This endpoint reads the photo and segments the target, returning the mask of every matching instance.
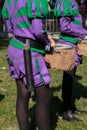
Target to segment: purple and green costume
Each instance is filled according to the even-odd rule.
[[[85,30],[82,26],[82,20],[81,16],[78,11],[78,6],[75,0],[56,0],[54,11],[55,18],[56,16],[59,19],[60,29],[61,32],[59,38],[59,43],[67,44],[72,46],[76,48],[77,48],[78,39],[84,39],[84,38],[87,34],[87,30]],[[81,58],[76,51],[76,59],[75,66],[78,66],[80,64],[80,60]]]
[[[44,18],[47,16],[48,12],[48,4],[47,0],[5,0],[5,2],[3,8],[2,13],[6,20],[7,27],[9,32],[13,34],[13,38],[10,40],[8,50],[7,59],[9,66],[9,71],[11,76],[16,79],[22,79],[25,85],[26,85],[26,80],[24,64],[23,53],[24,43],[17,39],[17,35],[18,37],[27,38],[33,40],[37,45],[40,44],[44,43],[45,45],[49,45],[50,47],[50,41],[47,36],[47,33],[44,27]],[[33,75],[34,81],[34,85],[35,87],[44,85],[50,83],[50,75],[46,66],[44,58],[45,50],[44,48],[40,49],[34,48],[36,47],[31,47],[32,63]]]

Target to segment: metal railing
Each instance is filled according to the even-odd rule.
[[[59,28],[58,19],[57,19],[54,17],[53,10],[50,10],[49,14],[45,21],[45,24],[48,34],[55,34],[59,33]]]

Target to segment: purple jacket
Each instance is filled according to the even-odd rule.
[[[75,0],[62,0],[62,4],[60,1],[61,0],[56,0],[56,2],[54,10],[54,15],[58,18],[60,27],[60,33],[61,31],[60,38],[61,40],[65,42],[68,42],[73,44],[77,44],[78,42],[77,38],[78,40],[79,38],[82,39],[87,35],[87,30],[82,27],[82,18],[78,11],[78,6]]]
[[[44,26],[44,20],[40,18],[29,18],[28,14],[29,12],[28,13],[29,5],[28,0],[12,0],[8,1],[10,0],[5,0],[5,3],[2,11],[3,15],[6,19],[6,21],[8,32],[12,33],[15,37],[15,35],[17,36],[29,38],[35,40],[39,40],[37,41],[42,40],[45,44],[49,45],[51,44],[49,39],[47,35],[47,33]],[[32,8],[34,15],[35,13],[35,5],[34,0],[32,0]]]

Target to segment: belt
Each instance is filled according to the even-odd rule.
[[[17,36],[15,36],[16,39],[24,43],[26,43],[26,38],[21,37]]]
[[[34,40],[22,37],[16,36],[14,37],[25,44],[27,39],[28,39],[30,44],[30,48],[34,48],[42,50],[45,50],[45,44],[38,42]]]

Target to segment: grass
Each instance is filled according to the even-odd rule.
[[[50,85],[50,88],[53,94],[53,95],[50,108],[51,130],[86,130],[87,128],[87,57],[83,57],[83,64],[78,67],[76,77],[74,82],[73,95],[74,98],[76,103],[77,108],[83,111],[85,111],[80,115],[78,115],[78,119],[79,118],[83,121],[79,122],[71,122],[63,121],[59,115],[61,113],[62,109],[61,89],[62,75],[62,71],[56,70],[50,70],[51,78],[52,76],[52,81]],[[15,110],[16,100],[16,87],[14,79],[10,78],[8,71],[8,67],[5,60],[5,56],[7,52],[8,40],[6,40],[0,39],[0,130],[19,130],[17,121],[16,116]],[[31,97],[30,104],[30,109],[29,107],[30,115],[30,125],[32,130],[36,130],[37,129],[35,121],[34,113],[35,107],[34,93],[33,92]],[[5,67],[5,69],[2,68]]]

